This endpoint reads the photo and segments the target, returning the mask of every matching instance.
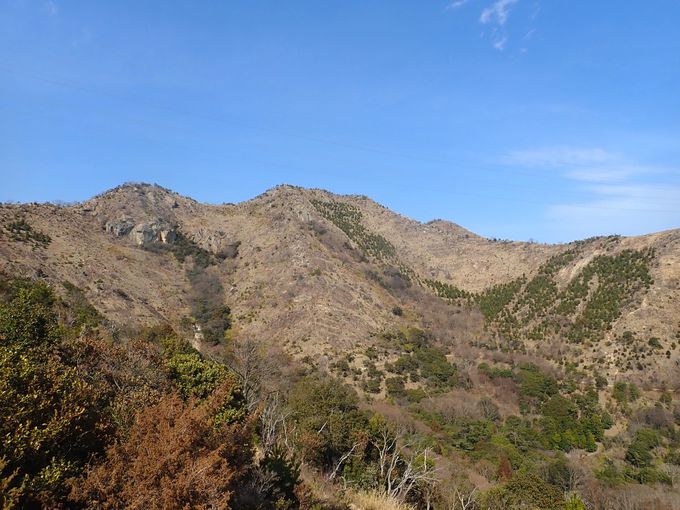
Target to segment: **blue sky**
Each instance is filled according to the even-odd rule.
[[[424,221],[443,217],[489,237],[558,242],[600,234],[638,234],[680,226],[680,3],[676,0],[632,1],[539,0],[315,1],[94,2],[61,0],[0,0],[0,201],[79,201],[126,181],[156,182],[202,201],[217,203],[246,200],[277,184],[285,183],[367,195],[402,214]]]

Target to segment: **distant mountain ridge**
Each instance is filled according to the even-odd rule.
[[[474,362],[490,352],[511,349],[564,365],[567,360],[586,370],[602,370],[612,378],[624,372],[654,384],[672,379],[678,368],[680,333],[680,229],[634,237],[609,237],[558,245],[488,240],[444,219],[421,223],[400,215],[361,195],[341,196],[323,190],[281,185],[239,204],[207,205],[156,185],[127,183],[84,202],[64,207],[47,204],[0,205],[0,269],[8,274],[42,278],[59,287],[64,280],[78,286],[103,315],[119,326],[168,322],[199,343],[210,343],[196,329],[221,322],[221,310],[231,310],[229,335],[252,337],[314,364],[330,364],[346,350],[366,348],[381,332],[412,322],[437,330],[452,354]],[[618,281],[634,272],[637,283],[625,286]]]

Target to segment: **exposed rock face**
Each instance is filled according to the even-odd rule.
[[[142,245],[148,243],[159,242],[169,244],[173,243],[177,238],[176,232],[165,222],[160,220],[156,222],[146,223],[141,223],[134,226],[130,233],[131,239],[138,245]]]
[[[132,230],[134,226],[134,222],[129,219],[124,219],[116,221],[107,221],[104,227],[106,232],[110,233],[118,237],[121,237],[129,234]]]
[[[171,244],[175,242],[177,238],[177,233],[173,230],[161,230],[160,233],[160,238],[161,242],[167,244]]]

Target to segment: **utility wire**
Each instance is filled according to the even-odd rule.
[[[147,102],[140,98],[84,86],[73,82],[17,71],[0,65],[0,71],[16,76],[66,88],[97,95],[107,96],[113,99],[139,105],[151,109],[224,124],[236,128],[270,133],[274,135],[354,150],[384,155],[399,158],[456,167],[465,167],[466,169],[508,175],[520,175],[532,177],[547,178],[544,173],[533,172],[507,168],[503,169],[468,164],[386,150],[369,146],[348,143],[322,138],[281,131],[265,127],[235,122],[222,116],[204,114]],[[546,206],[555,206],[556,204],[513,197],[484,195],[462,191],[453,191],[443,188],[437,188],[436,192],[450,195],[515,202]],[[664,209],[630,208],[611,207],[586,204],[565,204],[563,206],[585,209],[644,212],[675,213],[679,211]],[[258,163],[298,171],[310,171],[302,168],[279,163],[259,161]],[[522,191],[532,191],[545,193],[545,189],[522,187],[513,188]],[[402,189],[420,189],[424,191],[434,191],[426,187],[415,185],[410,185]],[[560,189],[559,193],[582,197],[582,194]],[[497,187],[483,185],[488,189],[498,189],[507,190],[509,186]],[[631,198],[649,198],[644,196],[626,195]]]

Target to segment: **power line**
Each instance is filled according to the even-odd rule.
[[[189,111],[147,102],[142,98],[123,95],[80,85],[76,83],[33,74],[19,72],[13,69],[0,66],[0,71],[17,76],[27,78],[49,84],[93,94],[106,96],[121,101],[140,105],[147,108],[220,123],[241,129],[246,129],[270,133],[275,135],[354,150],[379,154],[393,157],[456,167],[463,165],[466,169],[505,175],[520,175],[532,177],[547,178],[546,174],[507,168],[503,169],[465,164],[434,158],[391,151],[383,149],[294,133],[285,132],[265,127],[235,122],[224,117]],[[454,191],[438,188],[436,192],[445,194],[547,206],[562,205],[506,196],[500,197],[467,192]],[[588,204],[564,204],[564,206],[585,209],[640,212],[678,213],[678,210],[635,208],[623,208],[600,206]],[[259,161],[259,163],[299,171],[307,172],[308,170],[285,164]],[[545,189],[522,187],[516,189],[523,191],[534,191],[544,193]],[[582,194],[560,189],[560,193],[582,198]],[[434,191],[420,186],[409,185],[408,189],[418,188],[427,191]],[[649,198],[641,195],[625,195],[630,198]],[[502,186],[495,189],[507,190],[509,186]],[[487,189],[494,189],[493,185],[483,185]]]
[[[456,167],[462,166],[460,162],[446,160],[419,155],[410,154],[373,147],[306,135],[297,133],[292,133],[256,125],[238,122],[223,116],[213,115],[185,110],[158,104],[149,103],[146,99],[114,93],[104,90],[83,86],[74,82],[56,79],[29,73],[21,72],[5,67],[0,66],[0,71],[17,76],[22,76],[37,81],[94,94],[104,95],[117,100],[141,105],[147,108],[210,121],[217,122],[237,128],[270,133],[277,136],[296,139],[321,144],[394,157]],[[463,163],[467,169],[498,173],[505,175],[512,174],[543,178],[548,178],[542,173],[525,170],[509,169],[502,170],[494,167],[485,167]]]

